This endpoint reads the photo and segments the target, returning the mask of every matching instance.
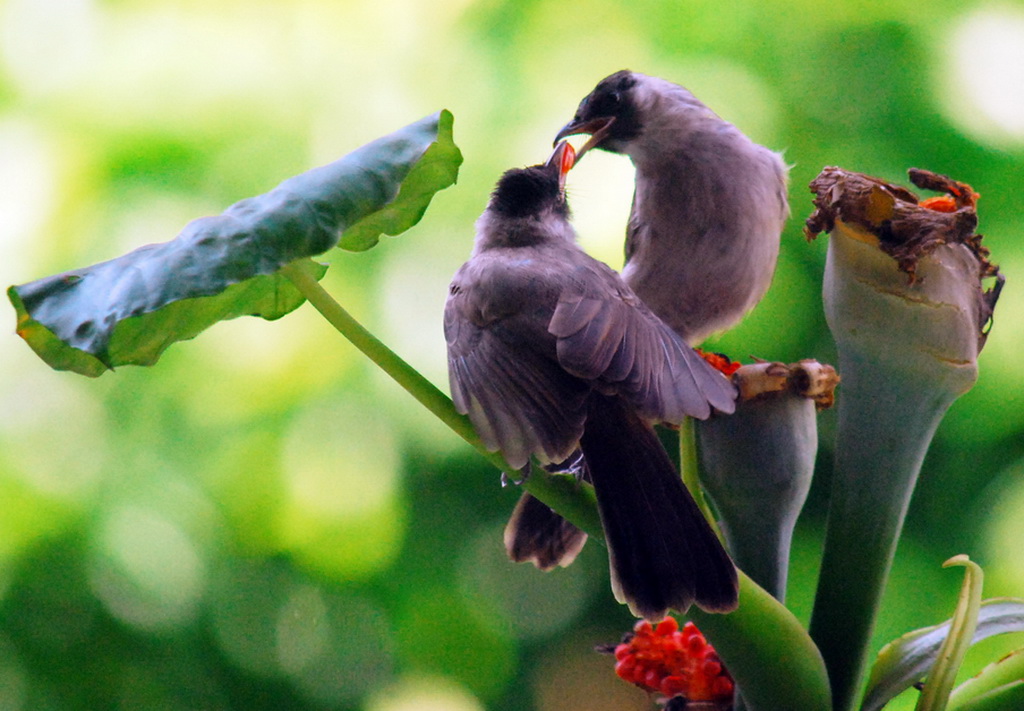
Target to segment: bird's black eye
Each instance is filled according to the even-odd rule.
[[[592,116],[604,117],[617,115],[622,109],[624,101],[622,92],[618,90],[606,90],[595,94],[590,102],[587,113]]]

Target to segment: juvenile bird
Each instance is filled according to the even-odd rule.
[[[473,252],[451,282],[444,320],[452,398],[459,412],[467,414],[486,447],[500,451],[512,468],[526,467],[532,455],[542,463],[561,463],[580,449],[594,486],[609,553],[612,589],[637,615],[655,620],[672,608],[682,611],[694,603],[706,610],[729,611],[737,605],[737,576],[735,567],[681,481],[652,429],[651,422],[679,422],[687,415],[705,419],[713,409],[732,412],[736,389],[647,308],[614,270],[588,256],[577,244],[564,192],[564,179],[574,160],[572,148],[563,141],[546,164],[511,170],[502,175],[478,224]]]

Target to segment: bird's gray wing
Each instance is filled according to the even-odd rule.
[[[734,411],[736,391],[732,384],[683,341],[676,333],[653,314],[611,269],[595,261],[585,267],[589,273],[584,277],[567,279],[548,327],[549,332],[557,338],[558,361],[565,370],[580,378],[594,382],[603,391],[624,396],[648,419],[677,423],[687,415],[703,419],[709,416],[712,408],[727,413]]]
[[[460,413],[468,415],[483,443],[491,451],[500,450],[511,466],[521,469],[534,454],[544,463],[562,461],[574,451],[582,434],[585,417],[585,402],[592,386],[565,372],[555,358],[553,338],[544,331],[547,321],[541,318],[539,338],[530,332],[532,314],[511,314],[488,320],[481,320],[479,307],[467,294],[451,294],[446,305],[444,323],[448,352],[449,380],[453,402]]]

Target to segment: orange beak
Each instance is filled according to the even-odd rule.
[[[574,148],[566,141],[561,141],[556,146],[553,152],[545,164],[548,166],[557,166],[559,175],[559,185],[560,189],[564,189],[565,181],[566,176],[575,164],[577,159],[577,154]]]
[[[590,137],[576,153],[577,163],[586,152],[600,143],[607,137],[614,122],[615,117],[602,117],[578,122],[574,121],[567,124],[559,131],[555,138],[556,142],[568,136],[583,134],[590,134]]]

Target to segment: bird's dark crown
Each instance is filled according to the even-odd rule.
[[[568,215],[568,208],[556,169],[546,165],[539,165],[526,168],[510,170],[503,174],[492,195],[491,208],[507,217],[526,217],[542,213],[545,209],[553,208],[558,214]]]
[[[639,82],[637,76],[629,70],[621,70],[600,81],[591,93],[582,100],[574,118],[574,123],[600,118],[616,118],[605,141],[627,141],[639,135],[641,127],[638,109],[633,91]]]

